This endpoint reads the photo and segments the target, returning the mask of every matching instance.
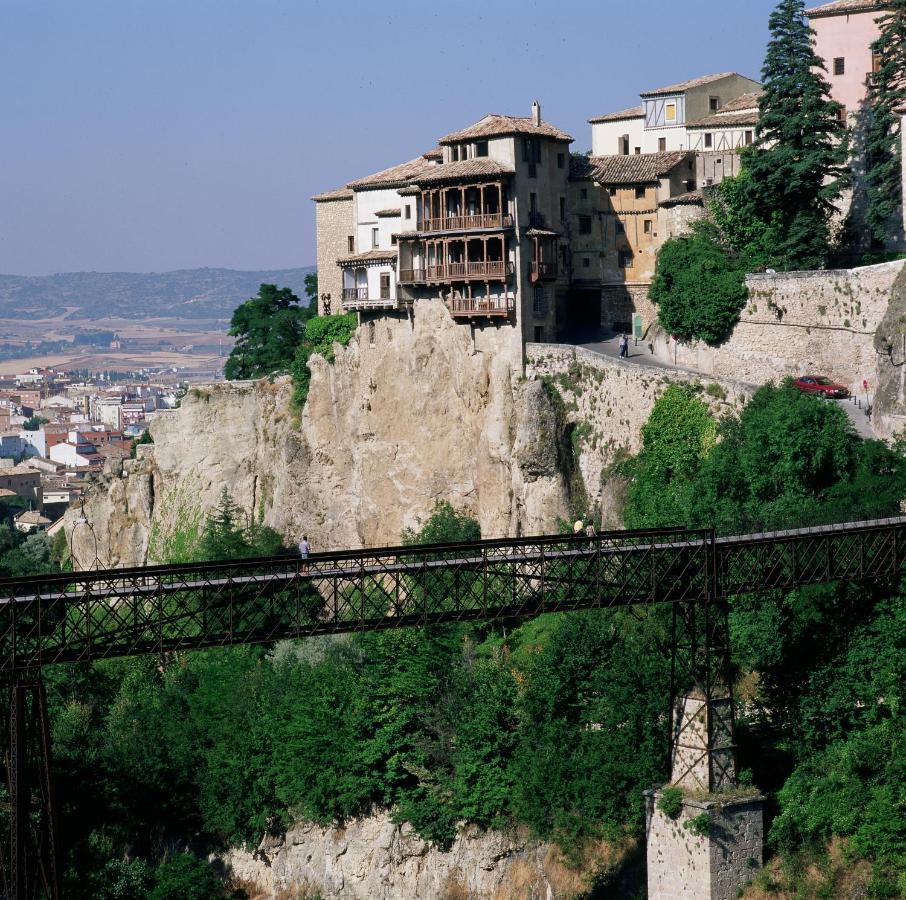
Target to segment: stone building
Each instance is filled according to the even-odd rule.
[[[580,333],[601,329],[636,333],[639,337],[657,316],[647,294],[655,271],[657,252],[670,234],[671,227],[678,233],[682,231],[681,216],[665,203],[683,198],[683,205],[700,209],[701,197],[695,191],[695,155],[687,150],[664,153],[575,158],[571,167],[569,194],[572,276],[569,312],[569,322]]]
[[[719,112],[736,99],[760,90],[760,83],[735,73],[721,73],[704,76],[640,93],[641,102],[638,107],[589,119],[592,129],[592,154],[596,156],[617,155],[632,155],[693,149],[689,127]]]
[[[742,167],[738,150],[754,144],[756,126],[759,119],[759,103],[760,91],[754,91],[742,95],[728,102],[717,112],[687,126],[689,149],[696,153],[696,177],[698,185],[703,187],[720,183],[724,178],[737,175]]]
[[[349,183],[343,190],[317,196],[318,253],[319,293],[338,291],[341,307],[367,316],[405,314],[417,299],[430,299],[445,303],[454,319],[482,328],[510,325],[523,341],[555,339],[558,310],[563,308],[569,287],[566,226],[570,136],[542,119],[537,101],[527,117],[489,114],[470,127],[441,137],[438,148],[406,163]]]

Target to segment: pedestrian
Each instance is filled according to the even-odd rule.
[[[589,523],[585,530],[586,537],[591,539],[596,537],[596,532],[595,528],[593,524],[593,520],[589,520]]]
[[[628,353],[628,343],[625,334],[622,334],[619,341],[619,358],[623,359],[627,357]]]
[[[576,520],[574,524],[573,529],[574,536],[580,535],[584,529],[584,524],[583,520]]]
[[[300,557],[303,560],[302,571],[307,573],[308,569],[307,559],[309,559],[311,552],[311,546],[308,540],[307,535],[303,535],[302,539],[298,545],[298,549]]]

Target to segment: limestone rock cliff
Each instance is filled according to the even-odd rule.
[[[903,432],[906,427],[906,264],[901,269],[891,291],[889,305],[875,335],[874,348],[877,354],[877,384],[874,390],[873,426],[876,434],[883,438],[891,438]]]
[[[73,540],[78,560],[95,557],[112,565],[131,565],[161,556],[168,534],[196,527],[226,487],[238,505],[294,541],[306,532],[315,549],[350,548],[398,542],[403,529],[417,527],[440,499],[476,517],[485,536],[546,532],[568,511],[567,485],[560,471],[555,411],[541,384],[521,378],[520,348],[507,328],[474,332],[453,321],[442,304],[421,302],[410,320],[386,320],[361,328],[347,348],[338,347],[333,365],[314,357],[309,397],[300,417],[291,411],[289,378],[193,387],[177,410],[160,414],[151,427],[154,443],[139,460],[106,471],[91,490],[85,511],[93,530],[76,527]]]

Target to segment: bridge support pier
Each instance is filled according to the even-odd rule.
[[[700,691],[676,699],[673,712],[672,755],[672,780],[667,787],[646,792],[646,833],[648,900],[732,900],[762,865],[763,829],[763,797],[756,791],[736,787],[732,734],[732,702],[729,696],[706,698]]]

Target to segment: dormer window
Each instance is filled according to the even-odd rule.
[[[476,142],[476,157],[488,157],[488,141],[486,140]]]
[[[460,158],[459,153],[459,145],[454,145],[451,149],[451,160],[454,162],[459,161]]]

